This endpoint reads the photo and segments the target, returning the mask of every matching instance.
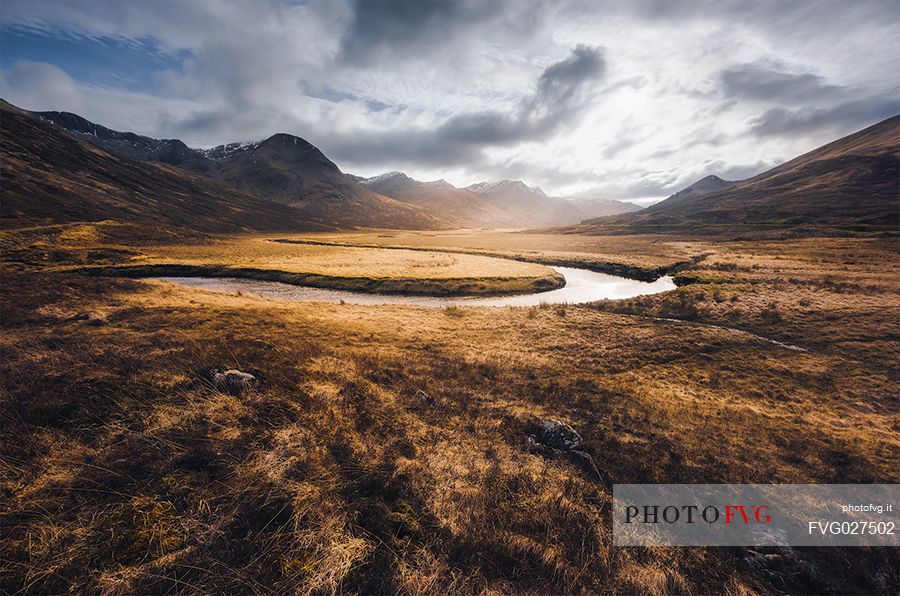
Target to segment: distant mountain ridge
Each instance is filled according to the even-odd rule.
[[[394,171],[370,178],[359,178],[361,184],[381,194],[428,209],[442,217],[458,221],[461,226],[470,227],[518,227],[518,223],[514,217],[492,205],[476,194],[464,189],[459,189],[442,180],[423,182],[414,179],[401,172]]]
[[[709,175],[694,183],[659,202],[646,208],[648,210],[656,211],[660,205],[670,206],[678,203],[687,202],[707,194],[725,189],[737,183],[737,182],[724,180],[714,175]]]
[[[508,179],[495,182],[484,182],[471,185],[465,188],[485,198],[491,204],[512,214],[527,227],[544,227],[565,224],[569,222],[577,222],[594,217],[637,211],[641,208],[634,204],[606,199],[585,199],[550,197],[539,187],[531,187],[521,181]]]
[[[210,149],[202,149],[196,150],[205,157],[212,160],[223,160],[234,156],[242,152],[254,150],[260,145],[262,141],[256,142],[235,142],[217,146]]]
[[[469,185],[465,189],[476,193],[493,196],[513,197],[527,195],[535,195],[541,197],[547,197],[543,190],[537,186],[531,187],[519,180],[504,179],[499,181],[491,182],[482,182]]]
[[[213,168],[214,164],[200,151],[191,148],[178,139],[156,139],[129,132],[116,131],[90,121],[76,114],[68,112],[48,111],[44,112],[29,112],[34,116],[57,125],[80,139],[93,143],[117,155],[136,159],[161,162],[196,171],[206,171]]]
[[[371,178],[353,177],[362,184],[382,194],[425,207],[439,214],[459,219],[464,225],[478,227],[502,227],[529,228],[575,223],[588,218],[629,212],[639,210],[637,205],[614,200],[567,197],[563,198],[549,197],[541,188],[529,186],[520,180],[505,180],[476,183],[463,188],[457,188],[442,179],[428,182],[418,181],[399,171],[392,171]]]
[[[640,211],[642,207],[634,203],[629,202],[603,198],[573,197],[565,197],[563,198],[576,206],[584,215],[584,219],[635,212]]]

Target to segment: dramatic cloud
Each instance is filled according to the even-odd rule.
[[[82,96],[74,79],[61,69],[51,64],[33,62],[25,60],[19,60],[14,63],[11,68],[3,72],[0,81],[3,89],[12,89],[16,90],[15,100],[35,110],[55,110],[60,105],[65,105],[70,111],[81,110],[84,104]]]
[[[789,110],[781,108],[770,109],[752,120],[752,132],[761,136],[798,136],[821,130],[836,131],[851,129],[858,129],[870,124],[883,120],[900,113],[900,87],[886,96],[878,96],[839,104],[829,108]]]
[[[466,30],[498,15],[502,8],[502,4],[489,2],[459,2],[448,0],[415,1],[401,0],[359,0],[353,3],[353,15],[350,25],[342,38],[342,58],[352,62],[370,64],[384,57],[404,59],[423,51],[440,48],[459,35],[464,35]]]
[[[740,65],[724,70],[721,76],[726,95],[740,98],[770,102],[774,100],[786,102],[819,101],[841,95],[846,91],[838,86],[827,84],[821,76],[809,73],[795,74],[783,72],[754,65]]]
[[[893,51],[900,29],[896,4],[879,0],[850,2],[638,2],[434,1],[232,2],[221,0],[182,2],[62,2],[5,0],[0,25],[0,96],[26,108],[72,110],[107,126],[162,137],[178,137],[195,146],[264,138],[279,131],[300,135],[320,147],[346,171],[367,175],[400,168],[421,179],[444,178],[461,185],[485,179],[516,177],[553,193],[657,199],[712,172],[725,178],[744,177],[898,112],[900,57]]]
[[[515,112],[487,111],[454,115],[435,128],[404,129],[369,135],[361,131],[356,131],[339,140],[334,138],[328,143],[338,152],[359,163],[370,165],[390,165],[392,160],[418,160],[438,166],[452,166],[482,157],[482,150],[492,146],[513,144],[533,140],[539,140],[555,132],[563,125],[574,120],[583,111],[590,91],[600,82],[605,71],[605,64],[601,49],[578,45],[567,58],[551,65],[542,72],[532,93],[521,99]]]

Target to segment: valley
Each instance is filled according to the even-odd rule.
[[[4,551],[12,562],[2,584],[40,591],[163,592],[189,584],[192,590],[335,590],[351,585],[363,591],[476,591],[603,592],[615,589],[663,594],[663,586],[703,593],[831,590],[890,591],[893,551],[869,548],[849,556],[839,549],[791,549],[773,570],[748,561],[748,549],[655,549],[645,552],[612,549],[606,512],[613,482],[896,482],[899,452],[897,403],[900,272],[896,238],[856,237],[739,242],[653,236],[612,237],[465,231],[423,232],[380,230],[266,236],[223,236],[201,242],[123,241],[121,226],[101,223],[4,230],[3,284],[18,291],[3,293],[4,427],[22,430],[4,434]],[[578,305],[434,308],[291,301],[77,272],[87,263],[218,263],[346,276],[454,278],[460,274],[539,276],[546,267],[496,255],[662,268],[679,262],[679,288],[656,295]],[[562,419],[579,431],[600,476],[596,480],[572,463],[531,452],[525,443],[530,427],[543,419]],[[240,397],[214,390],[203,376],[210,367],[241,369],[261,380],[259,390]]]

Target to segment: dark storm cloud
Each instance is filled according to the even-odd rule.
[[[790,136],[838,130],[851,131],[871,125],[900,113],[900,89],[895,89],[892,93],[843,103],[829,108],[807,108],[792,110],[781,108],[771,108],[751,121],[751,132],[759,136]]]
[[[499,2],[461,2],[453,0],[358,0],[352,4],[353,12],[352,20],[342,39],[341,56],[345,61],[359,63],[371,63],[386,54],[409,51],[415,49],[420,51],[446,43],[468,27],[499,15],[504,5]]]
[[[433,130],[410,130],[376,134],[357,133],[342,139],[323,140],[337,157],[358,163],[374,165],[399,161],[414,161],[418,163],[459,164],[478,159],[484,147],[508,145],[543,138],[579,116],[584,108],[587,94],[605,75],[606,65],[601,48],[580,45],[572,50],[570,56],[546,68],[537,80],[534,92],[522,100],[514,111],[507,113],[499,111],[487,111],[455,115]]]
[[[590,47],[585,45],[578,45],[567,59],[554,64],[547,68],[540,76],[535,94],[529,102],[528,110],[538,111],[547,110],[554,106],[570,103],[581,89],[581,84],[604,74],[605,70],[605,64],[602,52],[599,48]]]
[[[751,64],[731,66],[720,74],[722,85],[727,96],[753,100],[793,102],[813,99],[824,100],[838,96],[845,92],[844,88],[826,83],[824,78],[811,73],[797,74],[788,73]]]

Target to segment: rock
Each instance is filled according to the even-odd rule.
[[[548,447],[538,442],[537,437],[533,434],[526,437],[526,449],[528,452],[535,453],[549,457],[556,457],[561,453],[559,450]]]
[[[751,551],[750,556],[744,558],[744,561],[750,568],[770,570],[782,570],[788,565],[789,561],[785,556],[775,553],[762,553]]]
[[[576,450],[571,450],[569,451],[563,452],[569,460],[580,468],[590,477],[597,482],[602,482],[602,477],[591,455],[585,452]]]
[[[537,435],[529,435],[526,439],[526,449],[530,452],[539,454],[545,457],[553,458],[564,457],[584,471],[590,478],[601,483],[602,478],[591,455],[585,452],[575,449],[583,443],[582,437],[570,426],[557,420],[543,420],[538,425]]]
[[[217,372],[212,376],[213,384],[217,390],[236,396],[240,396],[248,392],[256,390],[259,383],[255,376],[235,369],[231,369],[223,372]]]
[[[74,315],[67,320],[74,322],[79,322],[89,326],[100,326],[106,323],[106,314],[95,312],[87,312]]]
[[[427,405],[432,406],[436,404],[436,400],[428,394],[421,390],[417,390],[414,397]]]
[[[563,451],[567,451],[575,449],[583,443],[582,437],[570,426],[558,420],[549,419],[540,421],[537,436],[537,441],[546,446]]]

